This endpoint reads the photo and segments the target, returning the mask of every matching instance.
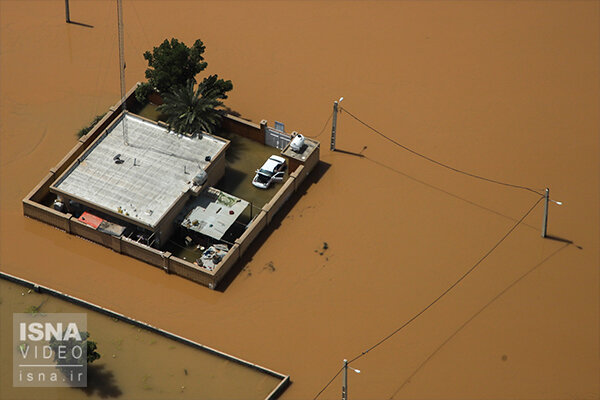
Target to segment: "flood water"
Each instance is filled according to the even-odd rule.
[[[188,399],[235,399],[246,398],[263,399],[281,382],[277,378],[206,352],[199,350],[129,324],[83,308],[45,294],[39,294],[11,282],[0,280],[0,313],[2,320],[0,345],[5,349],[12,349],[12,313],[24,313],[34,307],[41,313],[85,313],[87,317],[87,327],[91,340],[96,341],[101,358],[88,366],[88,384],[86,388],[12,388],[12,355],[10,351],[3,351],[0,360],[5,367],[0,377],[3,399],[98,399],[102,398],[155,399],[175,398]],[[155,365],[160,362],[160,369]]]
[[[208,2],[124,1],[127,88],[145,78],[143,52],[172,36],[190,45],[199,37],[207,45],[208,72],[233,81],[234,89],[225,104],[252,121],[284,121],[288,130],[317,136],[330,115],[333,101],[344,95],[341,106],[387,136],[438,161],[486,177],[549,192],[564,205],[549,204],[548,233],[574,243],[540,238],[543,203],[539,203],[519,227],[462,282],[407,327],[351,365],[363,372],[349,375],[349,398],[438,399],[599,399],[599,230],[600,28],[600,3],[593,1],[286,1]],[[313,398],[342,366],[342,360],[357,356],[410,319],[454,283],[494,246],[540,197],[534,193],[478,180],[440,167],[401,149],[342,112],[338,119],[338,149],[365,155],[328,151],[329,127],[321,134],[323,163],[290,212],[278,219],[262,245],[247,256],[247,265],[223,292],[211,290],[22,216],[21,200],[76,143],[75,132],[119,100],[116,6],[112,1],[71,1],[71,19],[91,27],[64,23],[64,0],[1,1],[0,6],[0,269],[77,296],[291,376],[293,383],[282,396],[284,400]],[[340,398],[340,376],[319,398]]]

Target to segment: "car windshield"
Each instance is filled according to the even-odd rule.
[[[256,181],[260,183],[268,183],[270,179],[270,176],[265,175],[261,172],[256,175]]]
[[[268,177],[272,176],[274,172],[267,170],[261,168],[258,172],[260,176],[262,174],[267,176]]]

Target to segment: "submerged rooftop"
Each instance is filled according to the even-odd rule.
[[[155,227],[177,201],[192,185],[192,179],[209,165],[211,160],[227,146],[227,141],[206,134],[199,138],[192,138],[172,132],[162,126],[137,116],[125,113],[120,116],[70,167],[52,186],[53,191],[88,205],[127,217],[135,223]]]

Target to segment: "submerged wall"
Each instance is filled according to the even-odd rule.
[[[153,325],[135,319],[85,300],[72,296],[24,279],[2,272],[0,272],[0,279],[15,283],[31,289],[40,294],[48,294],[57,298],[116,319],[130,324],[136,327],[145,329],[153,333],[158,334],[168,339],[173,340],[238,364],[276,378],[280,380],[279,384],[265,397],[265,400],[272,400],[277,398],[286,388],[290,383],[290,376],[274,371],[223,352],[164,330]]]

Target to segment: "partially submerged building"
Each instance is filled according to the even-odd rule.
[[[209,134],[192,137],[170,131],[166,125],[122,110],[120,101],[104,117],[47,175],[23,200],[24,214],[127,255],[212,288],[217,285],[243,254],[319,162],[320,142],[307,138],[299,151],[290,150],[291,135],[286,134],[281,126],[270,128],[264,120],[258,125],[230,115],[224,117],[223,126],[227,131],[271,147],[286,159],[289,175],[269,200],[256,211],[248,201],[213,187],[222,179],[226,179],[226,153],[231,144],[229,140]],[[193,236],[199,238],[197,246],[200,252],[195,260],[177,257],[165,246],[174,234],[184,231],[185,239],[195,243]],[[127,108],[135,101],[133,88],[126,96]],[[240,216],[249,208],[251,218],[240,221]]]
[[[56,194],[68,212],[75,213],[78,207],[83,206],[121,222],[125,226],[134,226],[149,234],[146,239],[152,245],[159,248],[171,235],[175,228],[174,219],[191,197],[199,195],[204,189],[222,178],[225,168],[225,152],[229,144],[228,140],[209,135],[190,137],[173,132],[155,122],[127,113],[122,113],[58,178],[50,187],[50,191]]]

